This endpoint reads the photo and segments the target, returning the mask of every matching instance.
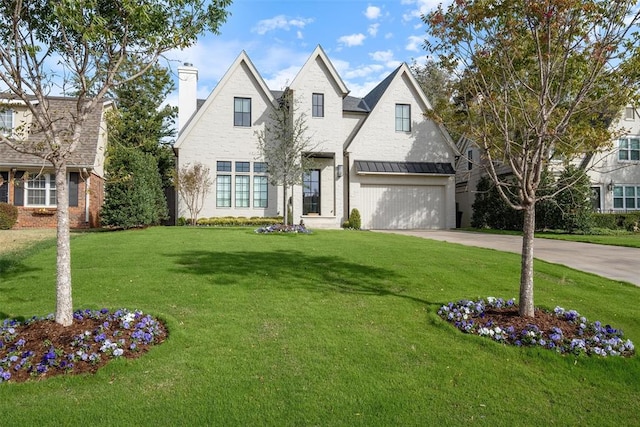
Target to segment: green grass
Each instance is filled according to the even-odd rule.
[[[168,340],[138,360],[116,360],[92,376],[66,376],[20,384],[0,384],[0,408],[3,425],[92,425],[352,426],[459,425],[466,423],[495,426],[542,425],[639,425],[640,359],[564,357],[544,350],[507,347],[479,337],[462,334],[436,316],[437,309],[448,301],[481,296],[516,297],[518,292],[519,255],[403,236],[369,232],[317,231],[311,235],[255,235],[251,229],[171,228],[107,233],[89,233],[72,239],[75,308],[138,308],[166,320],[171,333]],[[536,260],[536,304],[550,309],[558,305],[625,330],[625,336],[640,345],[640,288]],[[0,316],[7,317],[42,315],[54,311],[55,248],[45,245],[29,255],[0,265]]]

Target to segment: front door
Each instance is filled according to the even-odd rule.
[[[304,173],[303,178],[303,215],[315,214],[320,215],[320,200],[321,195],[320,180],[320,169],[313,169]]]

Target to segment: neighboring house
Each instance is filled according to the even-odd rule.
[[[34,155],[20,153],[0,142],[0,201],[18,206],[19,215],[15,228],[44,227],[55,227],[57,219],[55,177],[52,164]],[[102,205],[104,193],[104,166],[106,139],[106,123],[105,112],[112,108],[112,102],[106,102],[89,115],[85,124],[81,141],[77,148],[68,161],[69,204],[70,228],[85,228],[99,226],[99,211]],[[0,101],[0,131],[19,135],[31,125],[32,117],[23,101]],[[48,107],[60,120],[56,123],[62,128],[76,107],[76,99],[64,97],[48,97]],[[26,137],[34,140],[42,139],[41,135],[34,133]]]
[[[628,106],[613,128],[623,129],[625,134],[613,142],[610,148],[599,153],[588,156],[575,163],[584,168],[591,182],[593,208],[595,212],[610,213],[640,210],[640,115],[634,106]],[[473,212],[472,206],[475,199],[477,183],[485,173],[480,150],[469,140],[463,138],[456,143],[462,156],[457,160],[456,171],[456,201],[457,207],[462,216],[461,226],[466,227],[470,226],[471,219]],[[558,174],[561,169],[561,164],[552,162],[550,168]],[[502,167],[501,173],[509,174],[508,168]]]
[[[293,91],[298,114],[305,114],[308,129],[305,135],[311,138],[313,166],[304,174],[303,184],[294,187],[292,197],[294,223],[301,221],[311,228],[338,228],[348,217],[350,211],[356,207],[361,213],[363,229],[451,228],[455,226],[455,175],[453,164],[456,154],[455,145],[443,127],[424,117],[423,112],[432,107],[406,64],[401,65],[363,98],[352,97],[322,48],[318,45],[287,89]],[[206,100],[196,100],[197,69],[187,65],[179,68],[179,136],[174,148],[178,158],[178,167],[199,162],[210,167],[214,184],[206,199],[200,217],[220,217],[229,216],[260,217],[282,215],[282,189],[269,184],[266,164],[258,152],[256,131],[263,129],[282,92],[269,89],[244,50],[237,58]],[[186,208],[180,203],[178,216],[186,216]]]

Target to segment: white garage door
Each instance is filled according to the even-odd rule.
[[[445,186],[386,185],[361,185],[361,207],[362,227],[368,229],[441,229],[445,227]]]

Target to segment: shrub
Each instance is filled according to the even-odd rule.
[[[283,219],[282,217],[253,217],[249,218],[243,217],[234,217],[228,216],[226,217],[221,217],[201,218],[197,221],[197,225],[202,226],[216,226],[221,227],[228,226],[226,227],[241,226],[262,226],[271,225],[275,223],[282,223]]]
[[[349,220],[347,220],[342,223],[341,227],[347,229],[352,228],[350,223]]]
[[[0,203],[0,229],[4,230],[8,230],[12,228],[15,224],[17,220],[18,214],[18,210],[15,206],[5,203]]]
[[[349,223],[351,228],[358,230],[361,229],[361,218],[360,213],[358,209],[355,208],[351,210],[351,211],[348,222]]]

